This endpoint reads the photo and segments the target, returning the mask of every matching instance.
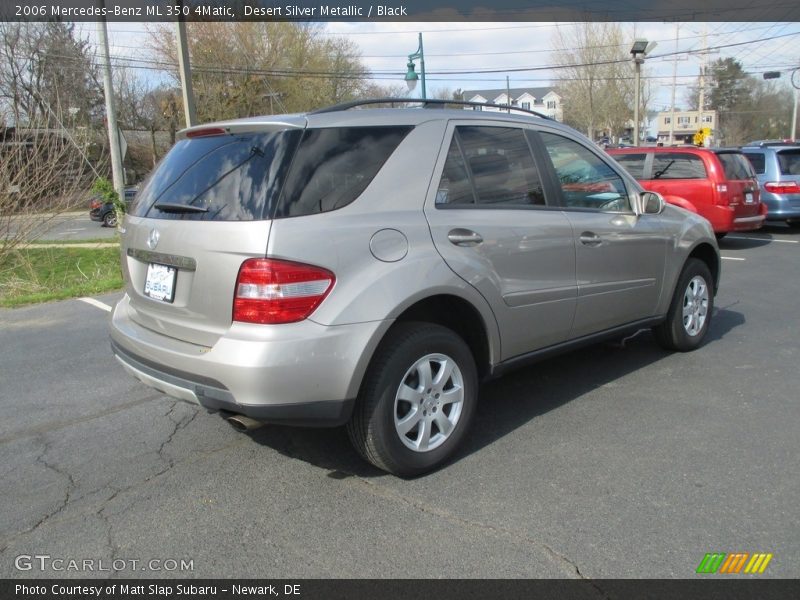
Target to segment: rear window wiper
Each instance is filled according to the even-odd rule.
[[[664,175],[667,171],[675,162],[674,158],[662,169],[654,173],[653,179],[657,179]]]
[[[167,213],[204,213],[208,212],[208,208],[178,203],[158,203],[154,204],[154,208]]]

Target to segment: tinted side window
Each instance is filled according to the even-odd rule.
[[[744,153],[744,155],[750,162],[754,169],[756,173],[761,174],[765,173],[765,158],[764,154],[758,153]]]
[[[636,154],[616,154],[612,157],[618,162],[636,179],[644,179],[644,167],[647,154],[642,153]]]
[[[562,190],[562,205],[571,208],[592,208],[614,212],[630,210],[630,204],[623,181],[611,167],[587,148],[577,142],[555,134],[539,132],[551,161]]]
[[[655,153],[652,170],[652,179],[703,179],[707,178],[707,173],[702,159],[698,155],[687,153],[674,152],[670,153]]]
[[[718,153],[717,155],[723,166],[726,179],[731,180],[742,180],[751,179],[755,174],[750,164],[741,153]]]
[[[545,199],[541,179],[535,164],[523,130],[518,128],[475,126],[457,127],[444,170],[437,197],[439,203],[469,202],[469,193],[464,185],[463,174],[467,173],[475,193],[475,200],[482,205],[495,205],[504,207],[545,205]],[[456,181],[454,190],[448,189]],[[448,190],[445,195],[445,184]]]
[[[278,195],[295,146],[300,137],[300,131],[285,131],[276,133],[223,135],[185,139],[178,142],[163,159],[137,196],[130,210],[133,215],[164,219],[207,220],[226,221],[256,220],[266,218]]]
[[[449,150],[437,191],[435,203],[439,205],[458,205],[467,204],[474,205],[476,200],[463,157],[457,142],[457,138],[454,134]]]
[[[783,150],[777,153],[781,174],[788,175],[800,175],[800,150]]]
[[[340,208],[354,201],[367,187],[392,153],[412,128],[394,126],[390,127],[365,127],[308,129],[304,132],[290,170],[274,217],[300,216],[325,212]]]

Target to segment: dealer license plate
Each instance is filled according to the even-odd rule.
[[[175,285],[177,270],[173,267],[152,263],[148,265],[146,276],[144,291],[145,295],[154,299],[166,302],[172,303],[174,299]]]
[[[749,192],[745,193],[745,203],[752,203],[754,202],[754,198],[753,193]]]

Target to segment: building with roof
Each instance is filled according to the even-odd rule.
[[[484,103],[490,103],[521,108],[540,112],[559,121],[563,120],[562,98],[550,87],[538,87],[536,88],[511,88],[464,90],[462,98],[466,101]],[[497,111],[502,110],[494,107],[466,107],[467,110],[478,110]]]

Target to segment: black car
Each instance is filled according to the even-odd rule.
[[[92,197],[90,204],[90,218],[94,221],[101,222],[103,226],[110,227],[116,227],[117,223],[117,216],[112,202],[104,202],[100,197]],[[138,189],[134,187],[129,187],[124,190],[124,200],[126,209],[134,199]]]

